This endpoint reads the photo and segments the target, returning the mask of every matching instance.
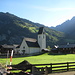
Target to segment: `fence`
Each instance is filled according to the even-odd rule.
[[[56,63],[44,64],[36,64],[32,66],[41,66],[46,65],[46,67],[39,67],[41,68],[37,67],[37,70],[42,72],[42,73],[46,72],[44,73],[50,73],[59,72],[70,71],[74,71],[75,69],[75,62],[68,62],[64,63]]]
[[[61,72],[68,71],[75,70],[75,62],[67,62],[65,63],[57,63],[43,64],[34,64],[33,63],[31,72],[35,75],[40,75],[45,73],[45,75],[49,74],[48,73]],[[22,69],[10,69],[13,70],[24,70]],[[8,70],[9,70],[9,69],[8,68]],[[41,74],[38,74],[39,73]]]

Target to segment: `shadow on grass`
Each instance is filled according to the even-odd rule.
[[[36,56],[44,54],[44,52],[40,52],[42,53],[35,53],[22,55],[21,54],[13,55],[13,58],[18,58],[25,57]],[[6,55],[2,56],[1,54],[0,57],[1,58],[7,58],[7,57]],[[10,58],[10,56],[8,57],[9,58]]]
[[[39,53],[35,53],[22,55],[14,55],[13,58],[19,58],[24,57],[37,56],[47,53],[49,55],[54,55],[52,56],[61,55],[66,55],[68,54],[64,54],[52,53],[46,52],[43,52]],[[0,54],[0,58],[7,58],[7,56],[1,56]],[[9,57],[10,59],[10,56]]]
[[[61,54],[57,53],[48,53],[48,55],[54,55],[52,56],[59,55],[66,55],[68,54],[60,53]]]
[[[34,56],[38,56],[44,54],[44,52],[40,52],[42,53],[35,53],[22,55],[18,54],[20,55],[14,55],[13,58],[17,58],[26,57]]]
[[[31,56],[36,56],[44,54],[44,52],[39,52],[41,53],[35,53],[29,55]]]

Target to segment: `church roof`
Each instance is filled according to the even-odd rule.
[[[44,27],[40,27],[38,33],[38,34],[42,34],[43,32]]]
[[[26,44],[27,42],[28,47],[40,47],[36,39],[29,38],[25,38]]]

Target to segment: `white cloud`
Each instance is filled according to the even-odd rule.
[[[72,19],[72,17],[75,15],[74,14],[70,15],[64,16],[60,18],[49,24],[45,24],[50,27],[50,26],[54,26],[54,27],[61,24],[66,21]]]
[[[51,8],[38,6],[34,6],[36,7],[32,7],[39,10],[48,11],[60,11],[71,10],[75,10],[75,8]]]

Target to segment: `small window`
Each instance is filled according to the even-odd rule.
[[[23,56],[25,54],[25,50],[22,50]]]
[[[22,48],[25,49],[25,46]]]

